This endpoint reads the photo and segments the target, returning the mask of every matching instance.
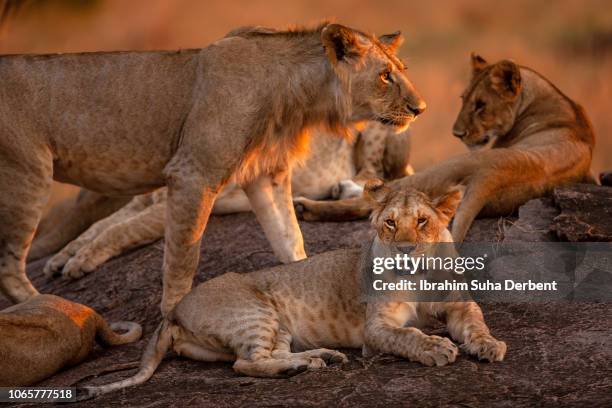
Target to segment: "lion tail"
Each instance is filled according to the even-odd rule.
[[[139,340],[142,335],[142,328],[140,324],[133,322],[121,321],[108,324],[105,319],[98,315],[97,316],[97,337],[104,345],[119,345],[133,342]],[[124,333],[117,333],[116,330],[126,331]]]
[[[142,356],[139,371],[133,376],[124,380],[100,386],[87,386],[78,388],[77,399],[78,401],[89,399],[94,397],[121,389],[141,384],[147,381],[153,375],[172,343],[171,324],[166,318],[158,327],[148,344]]]

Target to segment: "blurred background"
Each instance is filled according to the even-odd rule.
[[[237,1],[161,0],[1,0],[0,53],[44,53],[119,50],[142,50],[204,47],[235,27],[246,25],[285,27],[289,25],[311,25],[328,18],[378,35],[401,29],[407,40],[399,53],[407,63],[412,80],[427,102],[430,109],[413,125],[413,143],[412,164],[417,171],[445,158],[465,151],[465,147],[449,132],[460,106],[459,96],[469,79],[469,53],[474,50],[490,61],[508,58],[539,71],[568,95],[585,107],[594,125],[597,138],[593,166],[596,173],[612,167],[612,3],[608,0],[527,1],[453,0],[422,1],[404,0],[369,1],[365,0],[243,0]],[[74,191],[71,187],[56,185],[52,202]]]

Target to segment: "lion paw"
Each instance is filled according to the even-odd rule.
[[[347,363],[348,359],[345,354],[334,350],[328,349],[316,349],[309,352],[313,357],[319,358],[329,364],[336,363]]]
[[[86,272],[91,272],[86,270],[85,264],[82,260],[77,257],[73,257],[67,262],[62,271],[62,276],[73,279],[79,279],[83,277]]]
[[[308,357],[304,358],[298,358],[291,360],[290,366],[278,373],[278,375],[285,377],[290,377],[298,374],[303,372],[307,370],[325,368],[326,364],[324,360],[320,358],[314,357]]]
[[[312,357],[311,359],[310,357],[310,362],[308,365],[308,369],[317,369],[324,368],[327,366],[326,365],[325,361],[321,358],[316,357]]]
[[[416,360],[427,366],[442,366],[454,362],[459,352],[458,348],[452,341],[446,338],[433,335],[431,336],[426,336],[423,340],[419,351],[418,351]]]
[[[489,362],[502,361],[506,353],[507,347],[505,342],[498,340],[488,334],[472,338],[468,343],[462,345],[462,349],[468,353],[477,356],[479,360],[488,360]]]
[[[47,261],[43,269],[44,275],[49,278],[59,276],[64,266],[70,259],[72,255],[62,252],[60,252]]]

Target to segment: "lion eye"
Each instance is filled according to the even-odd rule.
[[[386,71],[382,73],[381,72],[380,77],[383,82],[388,83],[392,82],[391,73],[390,71]]]
[[[395,221],[392,219],[386,219],[385,222],[384,222],[387,227],[391,229],[395,229],[396,227]]]
[[[418,224],[418,228],[423,228],[427,223],[428,219],[424,217],[419,217],[417,221]]]

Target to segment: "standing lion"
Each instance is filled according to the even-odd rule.
[[[378,38],[338,24],[324,24],[314,29],[281,31],[257,28],[239,29],[204,49],[174,52],[129,52],[9,56],[0,58],[0,288],[12,301],[23,301],[37,293],[25,274],[25,260],[53,180],[74,184],[105,195],[137,195],[168,186],[161,312],[165,315],[191,288],[202,236],[216,196],[231,178],[243,187],[267,237],[281,237],[272,248],[283,263],[305,258],[303,242],[292,204],[289,168],[307,144],[309,129],[320,126],[339,131],[357,121],[374,120],[404,130],[426,106],[408,79],[406,69],[394,53],[401,40],[399,33]]]

